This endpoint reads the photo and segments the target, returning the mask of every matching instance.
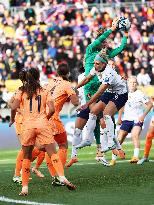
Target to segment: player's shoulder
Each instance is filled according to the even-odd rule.
[[[141,97],[145,96],[145,94],[140,90],[136,90],[135,93],[136,96]]]

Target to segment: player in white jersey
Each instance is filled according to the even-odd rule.
[[[114,150],[116,146],[115,143],[114,124],[111,117],[115,114],[115,112],[121,109],[125,104],[128,98],[127,87],[126,83],[123,78],[119,75],[117,73],[108,63],[107,65],[107,61],[106,57],[100,54],[96,56],[94,64],[94,68],[90,71],[90,73],[77,87],[77,88],[81,87],[90,81],[93,77],[93,76],[97,75],[99,79],[102,84],[98,90],[85,105],[82,106],[78,109],[81,110],[86,108],[90,105],[98,100],[99,100],[91,109],[89,116],[89,119],[87,123],[87,129],[89,136],[92,134],[95,127],[97,116],[100,112],[103,112],[104,119],[103,121],[103,117],[100,121],[102,128],[104,128],[104,120],[105,122],[108,140],[107,141],[107,148]],[[122,149],[119,143],[117,141],[118,145],[118,149]],[[108,89],[109,89],[113,92],[104,92]],[[102,150],[103,152],[106,150]]]
[[[129,87],[128,99],[124,107],[124,114],[122,124],[120,128],[120,130],[118,134],[118,138],[121,144],[122,144],[127,135],[131,132],[131,134],[134,146],[134,154],[131,160],[130,159],[130,163],[137,163],[139,159],[138,160],[139,155],[140,143],[139,138],[142,128],[144,120],[149,111],[151,110],[152,106],[152,102],[146,97],[142,91],[138,90],[137,89],[137,80],[135,76],[131,76],[128,80],[128,89]],[[113,155],[112,158],[112,162],[111,160],[110,165],[115,165],[116,161],[116,156]],[[119,117],[119,121],[121,121],[122,112],[121,115]],[[147,106],[145,110],[144,109],[145,105]]]
[[[72,142],[72,148],[71,159],[66,166],[66,167],[70,167],[72,164],[72,160],[73,162],[73,163],[77,163],[78,161],[77,154],[77,150],[75,146],[74,147],[74,142]],[[78,88],[78,95],[80,102],[81,105],[84,105],[86,102],[84,91],[84,89],[85,88],[82,87]],[[79,83],[85,78],[84,67],[81,67],[80,69],[80,73],[81,73],[78,77],[78,83]],[[82,131],[82,134],[81,135],[79,139],[79,141],[81,137],[81,139],[86,139],[87,135],[87,130],[85,125]],[[78,123],[79,123],[77,119],[75,123],[75,128],[78,127]],[[82,120],[81,118],[79,119],[84,121],[83,122],[84,124],[86,120],[83,118]],[[89,116],[89,113],[88,114]],[[93,137],[94,139],[94,136]]]

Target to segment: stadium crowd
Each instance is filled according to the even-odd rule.
[[[12,1],[12,5],[15,5],[15,2],[20,2],[23,6],[23,15],[19,12],[13,14],[2,4],[0,4],[0,81],[1,87],[0,91],[2,94],[5,87],[5,81],[8,79],[18,79],[19,71],[23,68],[38,67],[41,73],[41,79],[45,81],[55,75],[57,66],[60,62],[65,61],[69,64],[71,73],[71,80],[76,82],[78,74],[78,70],[81,66],[86,47],[94,38],[95,31],[101,26],[106,28],[110,27],[113,18],[115,14],[119,16],[124,16],[129,18],[132,24],[130,29],[127,48],[122,55],[115,58],[115,60],[119,73],[123,75],[125,73],[128,77],[133,74],[137,76],[139,85],[154,85],[154,11],[154,3],[150,2],[149,6],[131,8],[125,7],[126,8],[121,7],[120,9],[112,7],[102,10],[95,7],[88,8],[87,1],[81,0],[75,2],[73,7],[70,6],[70,1],[60,2],[56,1],[35,1],[35,6],[31,7],[34,3],[34,1]],[[111,46],[116,47],[119,45],[122,37],[121,33],[117,32]],[[44,4],[40,3],[42,2],[47,2]],[[52,6],[49,4],[52,2]],[[43,5],[45,7],[39,7]]]

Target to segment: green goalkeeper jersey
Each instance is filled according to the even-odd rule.
[[[97,54],[101,51],[100,46],[103,42],[103,41],[107,39],[108,37],[112,32],[112,30],[110,29],[106,31],[92,43],[86,48],[85,61],[85,76],[87,76],[90,72],[94,65],[94,60]],[[97,91],[100,85],[100,83],[97,76],[94,76],[92,80],[84,86],[84,90],[87,102],[89,99],[88,94],[91,96],[95,94]],[[107,53],[109,59],[113,58],[123,51],[125,49],[127,42],[127,37],[123,36],[122,41],[120,46],[114,49],[109,50],[108,48]]]

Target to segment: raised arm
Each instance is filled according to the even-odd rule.
[[[146,116],[150,111],[152,109],[153,105],[152,101],[149,100],[146,104],[147,106],[142,116],[139,117],[139,121],[142,122],[144,122],[144,120]]]
[[[76,87],[77,89],[87,84],[93,77],[94,76],[90,74],[84,78]]]
[[[110,52],[109,50],[108,56],[109,54],[109,58],[113,58],[123,51],[126,47],[127,44],[128,32],[124,32],[123,39],[122,37],[121,45],[120,46],[116,48],[111,50]]]
[[[119,18],[116,18],[113,20],[112,27],[106,31],[92,43],[88,46],[89,51],[90,50],[93,50],[97,48],[97,47],[101,45],[102,42],[106,40],[111,33],[116,30],[116,28]]]
[[[47,119],[50,119],[52,115],[53,115],[55,111],[54,102],[55,101],[51,100],[47,102],[47,107],[48,105],[49,111],[47,117]]]

